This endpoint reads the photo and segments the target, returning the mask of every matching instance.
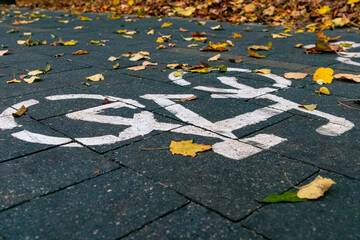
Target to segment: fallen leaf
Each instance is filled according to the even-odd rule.
[[[207,37],[193,37],[193,40],[196,41],[206,42],[207,41]]]
[[[118,57],[110,56],[108,59],[108,61],[113,61],[120,60],[120,57]]]
[[[259,53],[255,51],[248,49],[249,56],[256,58],[264,58],[267,57],[263,55],[259,55]]]
[[[325,42],[334,41],[340,38],[341,36],[334,37],[332,38],[325,35],[324,34],[320,29],[318,32],[317,30],[317,35],[318,39]]]
[[[330,7],[328,6],[323,6],[320,8],[315,10],[315,12],[316,12],[322,15],[326,14],[327,12],[331,11]]]
[[[360,2],[360,0],[348,0],[347,4],[354,4]]]
[[[61,23],[65,23],[65,24],[69,23],[69,20],[60,20],[57,22]]]
[[[173,24],[169,22],[165,22],[167,23],[162,23],[164,24],[160,27],[162,28],[166,28],[172,26]]]
[[[22,74],[24,75],[20,75],[19,78],[22,79],[26,77],[28,75]]]
[[[88,80],[93,81],[100,81],[104,80],[104,76],[101,74],[97,74],[93,75],[85,78]]]
[[[251,13],[255,11],[256,9],[256,5],[254,3],[250,3],[250,4],[245,5],[244,10],[246,13]]]
[[[218,26],[210,27],[212,30],[223,30],[223,29],[222,25],[216,25]]]
[[[205,35],[207,34],[205,32],[201,32],[201,33],[198,31],[194,32],[191,32],[192,37],[201,37]]]
[[[180,28],[178,29],[182,32],[187,32],[189,30],[182,28]]]
[[[164,45],[159,45],[159,46],[155,48],[157,49],[165,49],[167,47]]]
[[[298,107],[303,108],[310,111],[314,111],[316,109],[317,105],[318,104],[311,104],[307,105],[301,105]]]
[[[261,74],[270,74],[271,73],[271,69],[256,69],[255,68],[254,73]]]
[[[221,54],[218,54],[208,59],[208,61],[217,61],[221,56]]]
[[[88,17],[84,16],[80,16],[79,19],[81,21],[89,21],[92,20]]]
[[[284,76],[285,78],[290,79],[301,79],[305,78],[308,74],[307,73],[295,72],[287,72],[289,73],[285,73]]]
[[[254,45],[248,47],[248,49],[257,51],[262,50],[268,51],[271,50],[272,42],[268,42],[268,46]]]
[[[200,45],[198,44],[189,44],[188,47],[198,47]]]
[[[148,31],[147,34],[149,35],[153,35],[154,33],[154,29],[152,29]]]
[[[350,19],[345,16],[345,14],[342,14],[344,15],[340,18],[336,18],[332,20],[332,24],[333,23],[335,27],[342,27],[350,22]]]
[[[27,108],[23,105],[14,113],[12,113],[12,116],[15,117],[19,117],[23,115],[27,110]]]
[[[300,202],[307,201],[307,199],[303,199],[298,197],[297,194],[297,192],[292,192],[288,191],[281,194],[271,194],[259,202],[268,203],[286,202]]]
[[[77,26],[72,29],[79,30],[84,28],[84,26],[83,26]]]
[[[137,53],[130,58],[129,60],[132,61],[138,61],[143,59],[147,60],[151,58],[147,56],[139,52],[140,53]]]
[[[174,100],[172,101],[180,102],[184,102],[193,100],[197,99],[197,96],[193,96],[191,97],[185,98],[178,100]]]
[[[167,66],[166,67],[170,69],[174,69],[180,66],[180,64],[167,64]]]
[[[14,83],[20,83],[21,81],[14,78],[14,79],[11,80],[6,82],[7,84]]]
[[[99,44],[100,42],[101,41],[91,40],[90,43],[93,44]]]
[[[159,64],[157,63],[153,63],[149,61],[144,61],[142,64],[142,66],[156,66]]]
[[[315,92],[317,93],[326,95],[330,95],[330,90],[329,92],[328,88],[324,87],[322,87],[317,91],[316,89]]]
[[[78,51],[71,53],[74,55],[79,55],[88,54],[88,51],[84,50],[78,50]]]
[[[24,32],[23,35],[26,36],[31,36],[33,34],[30,32]]]
[[[191,16],[195,11],[197,9],[194,7],[187,7],[185,8],[175,7],[174,10],[177,14],[187,17]]]
[[[230,46],[234,47],[235,46],[232,41],[228,40],[225,42]]]
[[[3,56],[9,53],[10,51],[10,49],[6,49],[8,50],[1,50],[0,52],[0,56]]]
[[[168,46],[171,47],[175,47],[177,45],[173,43],[169,43]]]
[[[354,81],[358,83],[360,82],[360,75],[351,74],[347,74],[341,73],[342,74],[338,74],[334,75],[334,78],[338,78],[348,80]]]
[[[73,46],[77,44],[78,42],[79,41],[71,40],[66,42],[65,42],[61,45],[68,46]]]
[[[24,78],[23,80],[28,83],[31,84],[36,81],[39,80],[41,80],[40,77],[36,76],[32,76],[29,78]]]
[[[329,178],[324,178],[319,175],[320,176],[317,176],[315,180],[308,184],[300,187],[299,188],[297,195],[299,198],[310,199],[317,199],[322,196],[323,196],[325,192],[329,189],[332,184],[336,184],[334,181]]]
[[[193,39],[193,37],[186,37],[188,38],[183,37],[183,40],[188,41],[192,41]]]
[[[184,75],[185,74],[181,71],[183,70],[179,70],[173,73],[174,77],[180,77]]]
[[[170,151],[171,151],[173,155],[178,154],[180,154],[184,156],[190,156],[195,157],[197,152],[201,152],[206,151],[212,149],[212,146],[208,145],[200,144],[193,143],[193,140],[186,140],[188,141],[184,141],[178,142],[172,141],[169,147],[170,147]]]
[[[300,44],[296,44],[295,47],[298,48],[302,48],[303,46],[303,44],[299,43]]]
[[[118,69],[120,66],[119,62],[118,64],[117,62],[114,66],[113,64],[113,69]]]
[[[61,57],[65,54],[63,53],[61,54],[57,54],[53,57],[57,58]]]
[[[33,76],[39,75],[44,73],[44,70],[35,70],[28,72],[28,74],[26,75]]]
[[[330,68],[318,68],[314,74],[313,79],[315,81],[321,80],[320,79],[325,83],[331,83],[333,79],[333,75],[334,71]]]
[[[229,59],[229,61],[234,63],[238,63],[242,61],[244,61],[242,60],[246,57],[242,56],[240,56],[236,59]]]
[[[198,21],[198,25],[205,25],[207,23],[204,21]]]
[[[227,47],[226,49],[227,43],[222,43],[214,44],[214,43],[210,41],[209,44],[209,46],[199,49],[202,51],[229,51],[229,50]]]
[[[146,66],[141,65],[141,66],[128,67],[127,69],[130,70],[137,71],[146,69]]]
[[[20,45],[24,45],[25,44],[25,40],[17,40],[17,43]]]
[[[233,36],[233,38],[242,38],[243,37],[242,34],[238,33],[235,33]]]

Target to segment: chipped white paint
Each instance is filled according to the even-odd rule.
[[[173,72],[169,74],[168,77],[170,80],[179,85],[184,86],[190,85],[191,83],[183,79],[184,74],[186,74],[186,72],[184,72],[182,76],[176,77],[174,75],[175,72]]]

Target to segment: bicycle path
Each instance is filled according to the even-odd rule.
[[[341,239],[360,239],[360,210],[358,198],[360,191],[359,111],[338,104],[341,100],[355,109],[357,105],[348,99],[359,99],[359,83],[337,79],[326,85],[332,95],[320,95],[316,92],[320,87],[313,79],[313,74],[319,67],[330,67],[337,73],[359,74],[360,62],[357,57],[347,58],[341,53],[305,54],[304,48],[295,48],[295,44],[313,45],[317,40],[316,32],[291,33],[290,38],[274,39],[269,34],[284,32],[282,27],[270,28],[262,25],[250,24],[237,25],[208,21],[203,26],[200,19],[122,17],[110,20],[107,14],[84,13],[89,20],[81,21],[78,15],[43,10],[36,13],[28,9],[3,10],[0,21],[0,38],[1,50],[12,49],[9,53],[0,57],[0,170],[0,238],[5,239]],[[284,172],[295,186],[301,186],[310,182],[318,175],[330,178],[336,182],[320,199],[297,203],[264,204],[258,201],[273,193],[280,193],[294,189],[286,180]],[[212,65],[227,65],[227,72],[212,71],[206,74],[185,72],[181,77],[165,66],[173,63],[198,65],[219,53],[199,51],[201,47],[231,39],[234,45],[222,53],[218,62],[207,62]],[[196,157],[174,155],[167,149],[172,141],[191,140],[214,147],[211,151],[198,153]],[[351,45],[349,53],[358,52],[358,32],[352,28],[323,32]],[[124,53],[149,52],[148,61],[159,64],[140,71],[132,71],[127,68],[141,65],[144,60],[132,61]],[[33,70],[44,69],[48,62],[51,70],[40,75],[41,80],[30,84],[19,77]],[[271,50],[258,52],[267,57],[260,59],[248,57],[247,47],[253,45],[266,45],[272,41]],[[206,32],[207,42],[184,41],[195,31]],[[304,79],[291,80],[283,77],[286,72],[311,73]],[[17,41],[29,39],[30,32],[32,41],[46,41],[46,45],[26,46]],[[23,105],[27,108],[26,114],[16,119],[11,115]],[[104,80],[93,83],[85,78],[97,74],[103,74]],[[315,112],[299,108],[303,104],[318,104]],[[271,74],[261,75],[254,73],[254,69],[271,69]],[[163,35],[171,35],[171,41],[162,43],[155,41]],[[75,46],[59,46],[60,39],[64,42],[78,40]],[[113,31],[126,30],[136,34],[117,34]],[[195,100],[182,102],[174,101],[194,96]],[[87,50],[88,54],[72,55],[79,50]],[[238,63],[228,61],[242,56],[243,60]],[[30,21],[35,22],[12,25],[15,21]],[[243,38],[233,38],[234,33],[241,33]],[[221,23],[223,30],[211,30]],[[171,27],[161,28],[166,22],[172,23]],[[21,83],[5,83],[15,78]],[[109,56],[120,57],[115,61],[109,61]],[[165,49],[155,49],[160,45],[166,45]],[[33,12],[35,18],[27,18]],[[147,34],[153,28],[154,34]],[[112,68],[118,62],[119,68]]]

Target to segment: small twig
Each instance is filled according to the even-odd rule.
[[[340,101],[338,101],[339,104],[349,108],[352,109],[360,111],[360,109],[358,108],[352,107],[348,105],[343,103]],[[344,101],[351,101],[360,100],[360,99],[351,99],[347,100],[341,100]]]
[[[297,189],[301,189],[300,188],[294,185],[289,179],[286,172],[284,172],[284,175],[289,184],[293,187]]]
[[[170,147],[156,148],[141,148],[141,147],[138,149],[143,150],[165,150],[170,149]]]

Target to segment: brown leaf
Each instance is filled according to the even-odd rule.
[[[88,51],[84,50],[78,50],[78,51],[71,53],[74,55],[79,55],[88,54]]]
[[[12,113],[12,116],[15,117],[19,117],[23,115],[27,110],[27,108],[23,105],[15,112],[17,113]]]
[[[197,99],[197,96],[193,96],[191,97],[185,98],[178,100],[174,100],[172,101],[183,102],[194,100]]]

